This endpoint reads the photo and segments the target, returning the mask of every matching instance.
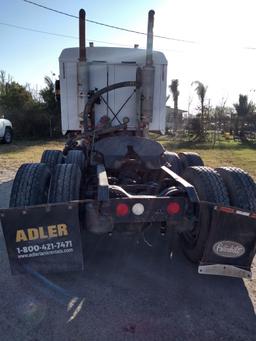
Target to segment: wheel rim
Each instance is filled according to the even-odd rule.
[[[189,247],[194,247],[198,239],[199,235],[199,231],[198,227],[195,226],[192,231],[188,231],[184,232],[181,234],[183,238]]]

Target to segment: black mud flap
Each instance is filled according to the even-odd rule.
[[[200,209],[207,210],[211,218],[211,224],[207,242],[198,270],[200,274],[208,274],[247,278],[251,278],[251,266],[256,250],[256,214],[251,212],[235,208],[217,206],[207,203],[200,203]]]
[[[71,202],[67,203],[55,204],[22,208],[0,209],[0,218],[8,253],[11,270],[13,274],[31,271],[35,271],[43,273],[47,273],[73,271],[79,271],[83,270],[83,256],[80,231],[79,216],[78,212],[79,206],[79,202]]]

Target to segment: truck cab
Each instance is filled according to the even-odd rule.
[[[125,81],[136,81],[136,76],[138,68],[142,68],[146,61],[146,51],[142,49],[134,48],[94,47],[87,47],[86,52],[87,58],[86,63],[86,67],[81,78],[86,79],[85,85],[81,84],[79,75],[81,68],[81,62],[79,62],[79,48],[71,48],[63,50],[59,58],[60,70],[61,105],[62,127],[62,131],[64,135],[68,132],[73,131],[81,131],[83,123],[83,110],[89,97],[99,90],[113,84]],[[95,126],[99,125],[101,117],[105,116],[110,122],[111,126],[115,126],[122,123],[124,118],[128,118],[127,131],[135,131],[137,127],[138,115],[138,109],[136,106],[136,98],[138,94],[134,88],[127,87],[117,89],[100,96],[94,106]],[[166,113],[165,104],[166,100],[167,68],[167,61],[162,52],[153,51],[154,71],[153,98],[152,118],[149,124],[149,131],[161,133],[165,133],[165,117]]]

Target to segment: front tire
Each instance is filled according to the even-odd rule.
[[[13,132],[11,128],[10,127],[6,127],[5,129],[5,133],[3,137],[3,141],[5,144],[9,144],[12,143],[13,137]]]

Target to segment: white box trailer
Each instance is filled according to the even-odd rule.
[[[143,67],[146,62],[146,51],[142,49],[132,48],[92,47],[86,48],[87,59],[86,61],[88,74],[87,81],[86,92],[80,88],[79,79],[79,48],[72,48],[64,49],[59,57],[60,72],[61,104],[62,128],[63,135],[71,131],[81,131],[83,128],[83,111],[88,98],[86,93],[96,91],[112,84],[127,81],[136,81],[136,71],[138,67]],[[95,104],[95,124],[97,125],[101,117],[105,115],[109,117],[113,127],[121,123],[126,116],[130,119],[126,129],[136,131],[136,93],[133,88],[127,87],[114,90],[105,94],[98,104]],[[163,53],[155,51],[153,53],[154,75],[153,108],[153,112],[152,121],[149,125],[149,131],[165,133],[165,121],[166,111],[165,107],[166,99],[166,87],[167,61]]]

